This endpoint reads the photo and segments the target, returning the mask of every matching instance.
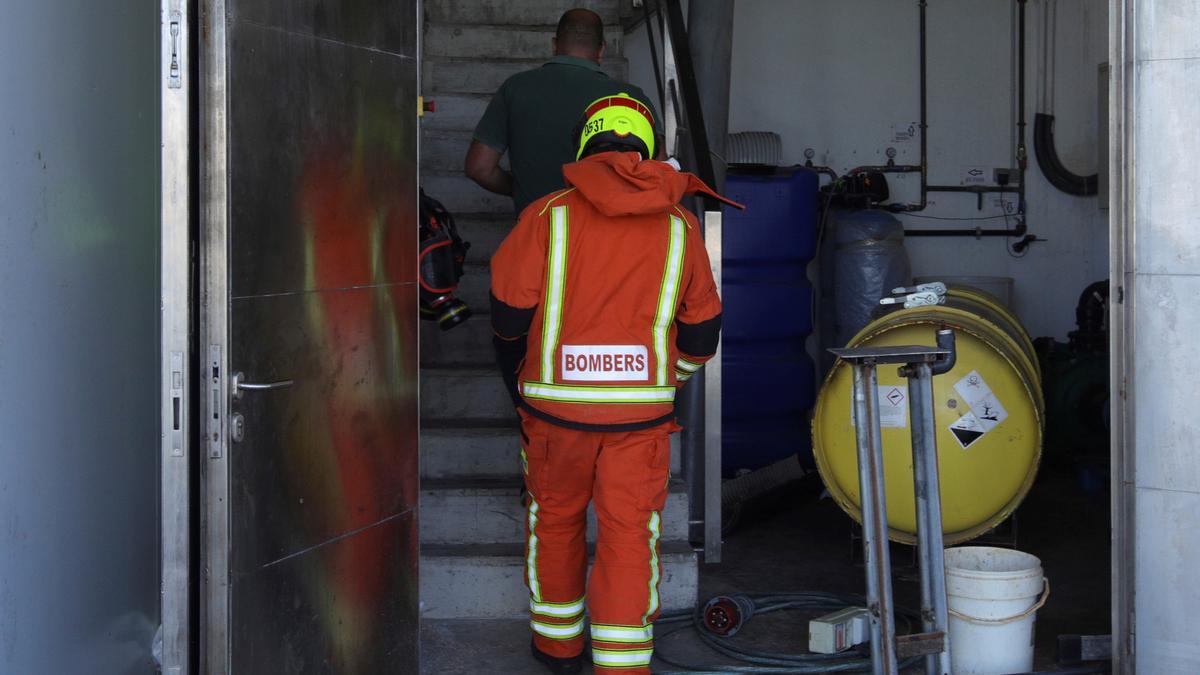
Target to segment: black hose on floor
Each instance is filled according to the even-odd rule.
[[[870,672],[871,658],[852,651],[835,654],[787,653],[748,649],[726,638],[717,636],[705,627],[703,603],[694,609],[666,613],[655,622],[656,626],[678,624],[665,631],[657,631],[655,658],[681,671],[655,671],[662,675],[709,673],[790,673],[797,674]],[[747,596],[753,604],[753,615],[786,610],[800,610],[825,613],[849,607],[867,605],[864,597],[852,594],[817,592],[754,594]],[[690,629],[710,648],[720,654],[748,665],[685,664],[664,654],[661,641],[667,637]],[[904,608],[896,608],[896,616],[910,622],[920,621],[917,612]],[[914,657],[901,662],[901,669],[920,664],[925,657]]]

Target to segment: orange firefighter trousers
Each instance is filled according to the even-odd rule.
[[[652,623],[660,611],[658,587],[661,577],[658,546],[661,529],[661,513],[667,497],[669,474],[669,434],[680,428],[672,422],[633,432],[597,432],[572,430],[547,423],[522,412],[523,445],[522,456],[527,491],[526,532],[526,583],[530,591],[531,624],[537,648],[558,658],[579,655],[584,647],[584,609],[586,605],[596,672],[648,674],[652,647]],[[598,527],[594,565],[584,588],[587,568],[586,514],[589,501],[594,501]]]

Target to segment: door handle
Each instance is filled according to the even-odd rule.
[[[245,391],[260,391],[280,389],[291,387],[295,381],[290,379],[267,383],[252,383],[243,381],[245,377],[243,373],[238,372],[233,375],[231,383],[232,393],[234,397],[240,399]]]

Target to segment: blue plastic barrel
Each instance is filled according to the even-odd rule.
[[[723,383],[723,472],[730,476],[741,470],[760,468],[792,454],[799,454],[803,462],[812,466],[810,413],[815,401],[814,365],[806,350],[806,340],[813,329],[813,289],[807,277],[807,266],[816,254],[816,232],[818,213],[818,173],[802,167],[777,168],[768,173],[728,173],[725,194],[746,206],[746,210],[724,209],[723,267]]]

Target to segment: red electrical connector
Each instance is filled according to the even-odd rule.
[[[715,596],[707,602],[703,610],[704,623],[707,629],[714,634],[721,637],[730,637],[737,633],[754,614],[754,602],[747,596],[739,594],[731,596]]]

